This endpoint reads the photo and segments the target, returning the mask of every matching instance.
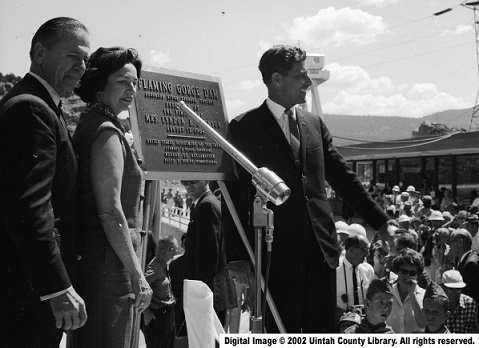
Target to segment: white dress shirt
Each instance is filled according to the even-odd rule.
[[[338,307],[345,311],[349,310],[354,304],[353,278],[352,273],[353,269],[353,265],[348,261],[346,257],[340,258],[340,264],[336,270],[337,306]],[[363,262],[356,267],[356,273],[358,289],[359,304],[363,306],[366,296],[367,290],[372,280],[376,278],[373,267],[369,263]],[[344,302],[342,298],[345,293],[348,299],[347,303]]]
[[[291,138],[290,140],[291,134],[289,128],[289,122],[288,117],[285,113],[285,107],[273,101],[269,98],[267,98],[266,103],[269,109],[272,113],[276,119],[289,143],[291,143]],[[293,119],[297,120],[296,119],[296,108],[292,106],[291,110],[293,114]]]
[[[392,311],[386,322],[393,329],[394,333],[414,333],[425,329],[425,327],[419,326],[416,320],[410,296],[408,294],[404,300],[404,302],[401,301],[397,283],[392,286],[393,299]],[[417,285],[414,292],[415,297],[421,309],[422,309],[425,290]]]

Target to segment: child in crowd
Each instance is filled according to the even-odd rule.
[[[426,323],[425,333],[451,333],[446,326],[446,320],[450,317],[449,304],[449,299],[441,287],[434,282],[432,280],[428,286],[427,286],[423,301],[423,313]]]

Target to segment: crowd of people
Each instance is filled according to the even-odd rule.
[[[479,266],[478,201],[473,201],[469,206],[459,206],[445,188],[443,199],[435,199],[429,195],[422,195],[411,185],[402,193],[396,184],[390,194],[376,193],[376,199],[384,200],[383,206],[389,217],[387,236],[372,235],[370,242],[365,228],[360,224],[337,221],[338,242],[343,250],[337,273],[337,310],[338,330],[345,332],[386,332],[403,333],[428,332],[479,333],[479,314],[477,304],[479,300]],[[376,302],[375,293],[381,293]],[[346,328],[350,323],[354,328]]]
[[[155,250],[149,250],[148,268],[143,272],[140,260],[143,240],[141,203],[142,165],[118,116],[133,103],[143,64],[136,49],[119,47],[99,48],[90,55],[89,30],[78,20],[59,16],[44,23],[33,36],[30,53],[31,68],[22,80],[0,101],[0,129],[6,130],[0,138],[0,271],[5,285],[0,288],[0,343],[10,347],[58,347],[64,331],[69,332],[72,347],[132,347],[135,343],[135,321],[139,316],[148,347],[173,347],[177,328],[175,305],[181,301],[181,278],[203,281],[213,293],[213,309],[223,324],[228,310],[237,309],[239,296],[228,267],[247,270],[249,256],[243,242],[246,238],[254,246],[255,227],[249,223],[255,194],[251,174],[229,159],[226,163],[239,179],[225,183],[238,215],[234,220],[204,179],[182,181],[191,199],[191,214],[182,257],[176,257],[178,241],[162,235]],[[269,308],[263,313],[266,333],[279,332],[282,325],[287,333],[332,333],[340,327],[344,332],[478,332],[479,255],[477,200],[469,207],[458,207],[446,189],[441,200],[408,187],[404,192],[393,186],[391,194],[365,188],[332,143],[332,136],[320,116],[295,107],[306,102],[306,92],[312,85],[306,63],[306,52],[297,46],[277,45],[264,52],[258,65],[269,95],[262,105],[230,121],[227,139],[257,166],[268,168],[284,179],[292,194],[282,205],[268,205],[275,217],[274,239],[268,284],[282,324]],[[376,233],[370,242],[363,226],[344,222],[335,224],[326,192],[326,181]],[[73,136],[69,134],[62,111],[61,98],[75,91],[87,105]],[[261,182],[263,199],[272,199],[264,189],[269,183]],[[247,234],[244,239],[237,230],[239,220]]]

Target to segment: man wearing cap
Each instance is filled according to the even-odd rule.
[[[386,279],[374,279],[369,286],[364,304],[364,308],[366,315],[362,319],[360,324],[355,324],[347,328],[343,333],[366,333],[370,334],[377,333],[394,333],[391,327],[386,324],[386,321],[390,314],[392,309],[393,297],[391,286]]]
[[[344,313],[354,308],[354,306],[360,306],[364,305],[364,300],[368,286],[375,277],[373,267],[364,260],[369,252],[369,242],[366,237],[360,234],[352,235],[346,238],[344,245],[346,251],[344,258],[340,259],[340,264],[336,271],[336,287],[337,285],[336,301],[338,310],[337,313],[337,319]]]
[[[463,289],[463,293],[473,298],[477,303],[479,300],[479,256],[476,251],[471,250],[472,238],[471,234],[466,229],[457,229],[450,234],[449,245],[450,247],[449,256],[451,260],[455,265],[455,267],[461,274],[466,285],[467,286]]]
[[[449,300],[449,309],[451,313],[450,317],[446,321],[446,325],[452,333],[479,333],[479,315],[476,302],[469,296],[462,294],[462,291],[466,286],[459,271],[455,270],[448,270],[443,273],[441,281],[441,285]]]
[[[446,325],[446,321],[450,316],[449,305],[449,301],[448,297],[439,285],[432,280],[426,289],[423,301],[423,309],[422,309],[426,324],[425,333],[443,334],[447,334],[451,333]]]

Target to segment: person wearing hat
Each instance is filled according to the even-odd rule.
[[[473,298],[478,304],[479,298],[479,254],[471,249],[472,241],[472,235],[465,229],[460,228],[451,233],[449,241],[450,250],[448,255],[451,261],[455,265],[455,269],[459,271],[467,286],[463,289],[463,293]]]
[[[398,185],[394,185],[392,189],[392,193],[393,197],[392,196],[393,202],[394,205],[398,204],[400,200],[400,189]]]
[[[341,249],[343,255],[344,249],[344,243],[345,239],[351,234],[347,231],[349,226],[346,222],[342,221],[336,221],[335,224],[337,235],[338,243]]]
[[[428,218],[429,223],[430,222],[433,231],[441,227],[444,223],[444,218],[441,212],[437,210],[433,210],[435,211],[432,211]]]
[[[391,286],[386,278],[382,279],[374,279],[369,286],[364,304],[365,316],[361,319],[361,323],[352,325],[345,330],[344,333],[366,333],[370,334],[377,333],[394,333],[391,327],[386,324],[386,321],[391,313],[393,301],[393,296]]]
[[[424,258],[425,265],[425,269],[429,276],[429,278],[437,283],[440,283],[443,272],[449,268],[449,260],[447,257],[450,248],[447,243],[450,236],[450,232],[447,228],[441,227],[434,231],[431,238],[428,239],[421,251]]]
[[[345,251],[345,256],[340,260],[340,264],[336,271],[336,305],[337,307],[336,318],[338,318],[344,313],[349,311],[355,307],[364,305],[364,300],[368,286],[375,277],[373,267],[368,263],[364,261],[369,252],[369,242],[367,238],[361,234],[351,235],[344,241]]]
[[[407,202],[404,202],[402,211],[402,215],[407,215],[405,216],[411,217],[413,216],[413,212],[412,203],[409,201],[405,201]]]
[[[424,216],[429,217],[429,216],[431,213],[432,197],[428,195],[424,195],[422,198],[422,208],[416,211],[416,216],[420,218]]]
[[[395,219],[397,218],[396,211],[396,207],[393,203],[386,208],[386,212],[389,218],[391,219]]]
[[[416,190],[414,186],[411,185],[407,187],[406,191],[409,195],[409,201],[411,204],[411,211],[413,212],[417,212],[415,211],[419,210],[420,206],[422,206],[422,202],[419,196],[419,192],[417,191]]]
[[[452,333],[479,333],[479,317],[477,303],[469,296],[462,294],[462,291],[466,286],[459,271],[455,270],[448,270],[443,273],[441,281],[441,285],[449,300],[449,309],[451,313],[445,324]]]
[[[360,324],[361,322],[361,317],[358,313],[354,312],[347,312],[342,315],[337,324],[337,331],[340,333],[344,333],[347,328],[356,324]]]
[[[469,214],[466,219],[466,222],[464,228],[469,231],[473,239],[472,242],[471,249],[479,253],[479,234],[477,233],[479,228],[479,222],[478,215],[474,214]]]
[[[422,309],[426,324],[425,333],[449,334],[450,332],[446,325],[446,321],[450,316],[449,305],[449,301],[448,297],[440,286],[433,281],[431,281],[426,289],[423,301],[423,309]]]
[[[367,234],[365,229],[362,225],[355,223],[348,225],[347,232],[348,232],[350,236],[355,235],[361,235],[367,238]]]
[[[399,210],[400,214],[403,214],[404,210],[404,204],[409,201],[409,197],[410,197],[408,192],[402,192],[399,197],[399,202],[397,201],[396,203],[397,207]]]
[[[398,220],[399,228],[402,228],[406,230],[409,230],[410,224],[410,220],[411,220],[409,216],[405,214],[403,214],[399,216]]]
[[[455,216],[454,218],[448,226],[448,228],[452,228],[454,229],[461,228],[465,228],[466,219],[468,215],[467,211],[465,210],[460,210]]]

